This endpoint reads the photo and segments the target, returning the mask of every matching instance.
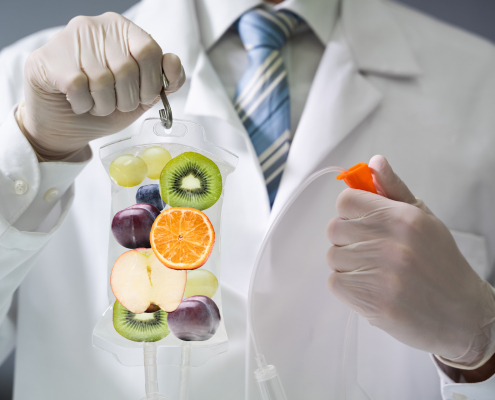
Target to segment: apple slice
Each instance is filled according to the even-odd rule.
[[[166,312],[171,312],[177,309],[181,302],[184,294],[187,277],[187,270],[174,270],[166,267],[157,259],[152,249],[139,248],[124,253],[115,261],[111,274],[110,282],[113,293],[119,302],[128,310],[138,315],[148,310],[156,312],[156,306]]]

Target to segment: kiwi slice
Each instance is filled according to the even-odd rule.
[[[222,177],[218,166],[210,159],[198,153],[192,152],[185,152],[169,161],[162,170],[160,178],[160,191],[163,201],[173,207],[189,207],[201,210],[207,209],[215,204],[221,196],[222,190]]]
[[[113,310],[113,323],[115,328],[118,333],[127,339],[138,342],[154,342],[162,339],[170,333],[167,322],[167,314],[165,311],[161,310],[151,313],[145,312],[146,313],[137,314],[133,313],[128,310],[117,300],[114,305]]]

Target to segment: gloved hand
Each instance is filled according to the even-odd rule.
[[[158,101],[162,86],[161,73],[162,67],[170,83],[167,93],[176,92],[185,81],[185,75],[179,58],[173,54],[162,54],[162,50],[149,34],[119,14],[107,13],[94,17],[79,16],[71,20],[67,26],[46,44],[32,53],[25,64],[25,104],[21,104],[16,116],[18,123],[33,147],[40,157],[55,160],[69,156],[86,146],[89,141],[121,130],[129,125]]]
[[[335,272],[329,276],[328,287],[334,295],[369,321],[371,325],[378,327],[406,345],[435,354],[443,363],[462,369],[474,369],[484,364],[495,353],[495,290],[478,276],[460,252],[449,230],[422,202],[414,197],[407,187],[393,171],[384,157],[375,155],[369,163],[377,190],[382,196],[354,189],[345,189],[337,200],[338,217],[330,221],[327,231],[328,238],[335,246],[330,248],[327,257],[328,264]]]

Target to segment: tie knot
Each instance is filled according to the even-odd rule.
[[[248,11],[241,16],[238,22],[238,29],[240,37],[247,51],[255,48],[262,47],[267,47],[271,49],[281,49],[285,42],[295,29],[300,19],[289,11],[283,10],[275,12],[263,9],[257,8]]]

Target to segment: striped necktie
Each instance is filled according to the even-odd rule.
[[[251,139],[263,172],[271,206],[272,206],[279,186],[289,151],[290,113],[289,91],[287,77],[287,72],[281,56],[281,48],[287,39],[294,30],[299,20],[295,15],[287,11],[273,12],[258,8],[250,10],[241,16],[238,22],[238,31],[249,58],[249,67],[238,83],[234,103],[235,108]]]

